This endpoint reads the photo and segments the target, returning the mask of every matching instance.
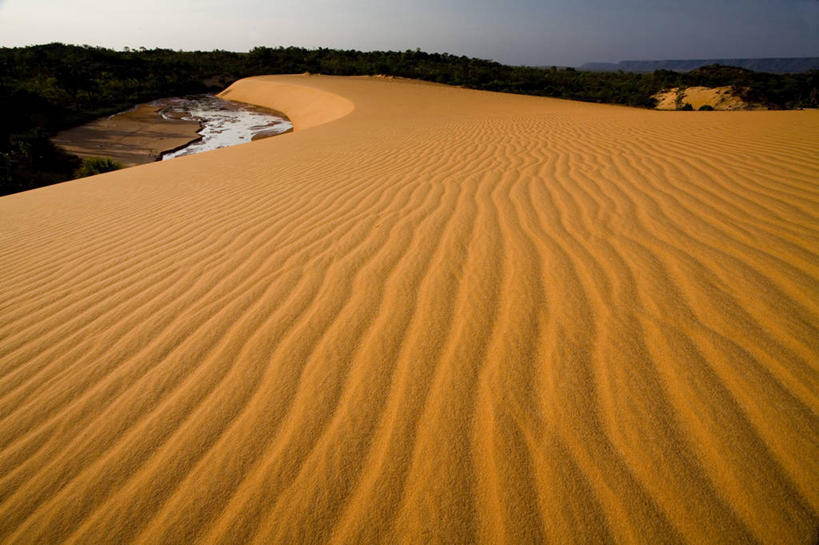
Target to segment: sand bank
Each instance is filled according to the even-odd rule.
[[[819,112],[661,112],[474,91],[386,79],[282,76],[242,80],[226,91],[227,97],[281,110],[294,122],[296,132],[253,143],[0,197],[0,543],[38,543],[813,543],[819,527],[819,248]]]
[[[109,157],[128,166],[153,162],[165,151],[180,148],[201,137],[198,133],[200,126],[199,122],[180,119],[164,119],[159,113],[163,105],[141,104],[134,109],[60,132],[53,140],[55,144],[80,157]]]
[[[704,106],[709,106],[715,110],[721,111],[730,110],[760,110],[765,108],[758,104],[748,104],[740,97],[734,94],[732,87],[726,86],[713,88],[698,86],[682,88],[675,88],[655,94],[654,97],[657,101],[656,110],[677,110],[686,104],[690,104],[695,111]]]

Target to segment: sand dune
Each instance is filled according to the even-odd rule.
[[[0,198],[0,543],[112,543],[815,543],[819,530],[819,112],[660,112],[473,91],[401,80],[286,76],[241,80],[224,95],[284,111],[296,125],[293,134]]]
[[[656,108],[660,110],[679,110],[686,104],[690,104],[694,110],[698,110],[704,106],[709,106],[715,110],[754,110],[767,109],[762,104],[747,103],[739,96],[735,95],[731,86],[716,87],[712,88],[699,86],[684,88],[675,88],[652,95],[657,101]]]

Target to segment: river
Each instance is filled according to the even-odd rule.
[[[283,133],[292,130],[292,123],[277,112],[247,104],[223,100],[212,95],[197,95],[185,97],[161,99],[154,104],[161,105],[160,115],[166,119],[180,119],[198,121],[201,127],[199,131],[201,138],[180,148],[163,153],[162,160],[213,150]]]

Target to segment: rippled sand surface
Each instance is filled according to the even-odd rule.
[[[147,165],[0,198],[0,543],[60,543],[700,543],[810,544],[819,533],[819,112],[660,112],[473,91],[397,80],[285,76],[241,80],[223,95],[285,112],[296,132],[255,143]]]

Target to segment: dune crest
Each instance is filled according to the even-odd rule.
[[[293,543],[814,543],[819,523],[819,112],[662,112],[475,91],[385,78],[270,76],[238,81],[223,96],[281,110],[294,122],[296,132],[257,142],[0,197],[0,544]]]
[[[354,110],[354,104],[346,98],[337,94],[313,87],[286,82],[274,77],[257,77],[238,80],[218,95],[221,98],[257,105],[280,111],[286,111],[294,126],[294,130],[303,130],[344,117]],[[306,78],[311,76],[301,76]]]

